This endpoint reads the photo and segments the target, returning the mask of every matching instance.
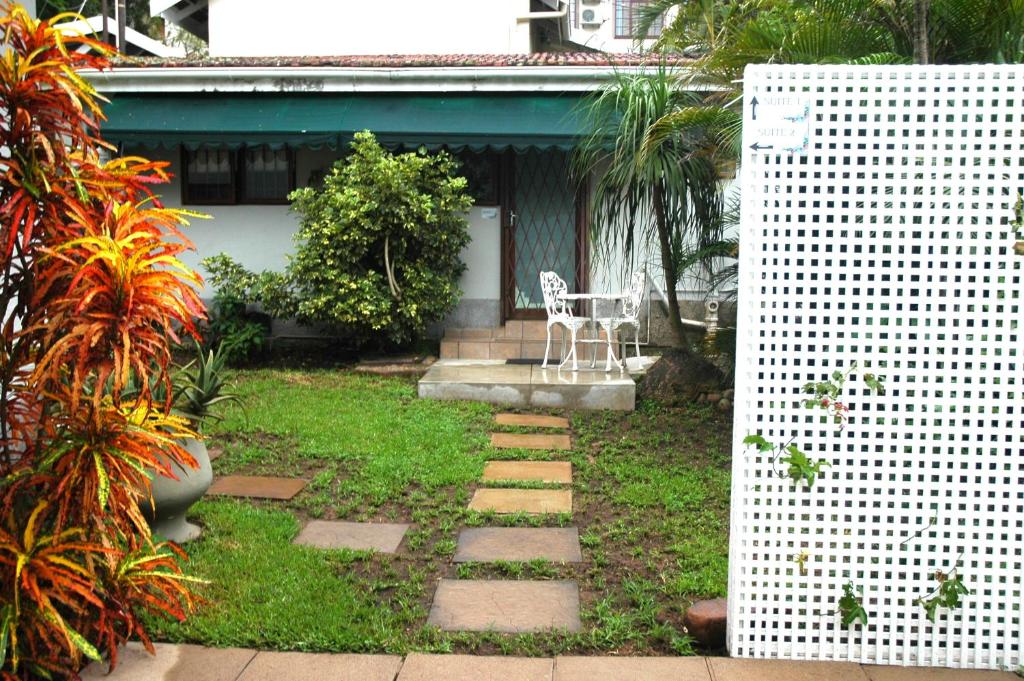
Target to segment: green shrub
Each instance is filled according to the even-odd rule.
[[[251,360],[265,348],[270,324],[260,322],[261,315],[248,312],[247,305],[260,279],[224,254],[205,259],[203,264],[214,273],[213,279],[219,283],[209,310],[209,318],[202,331],[203,345],[207,348],[222,353],[229,364],[237,365]]]
[[[425,152],[392,154],[381,147],[370,132],[356,134],[350,155],[334,164],[320,186],[300,189],[291,194],[292,208],[300,215],[300,228],[296,236],[296,251],[284,273],[265,272],[259,275],[248,272],[225,254],[203,261],[215,286],[251,302],[259,301],[270,315],[297,319],[302,324],[326,326],[359,342],[374,340],[404,345],[421,335],[430,323],[441,319],[454,308],[461,294],[457,282],[465,267],[458,256],[470,240],[464,213],[472,206],[464,178],[456,177],[457,162],[445,152],[432,155]]]

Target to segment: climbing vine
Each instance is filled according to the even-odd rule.
[[[832,466],[826,458],[812,459],[795,444],[796,434],[782,444],[772,443],[759,433],[746,435],[742,443],[748,447],[755,447],[759,453],[773,453],[771,464],[778,477],[789,478],[796,488],[801,482],[809,491],[825,469]],[[806,396],[799,403],[809,410],[822,410],[826,419],[834,425],[838,434],[848,426],[850,409],[842,399],[843,392],[849,379],[858,367],[854,362],[845,371],[837,369],[825,380],[804,384],[801,393]],[[955,609],[961,606],[963,597],[972,594],[957,569],[964,554],[960,554],[950,571],[935,571],[934,576],[936,586],[916,601],[924,610],[929,621],[934,622],[939,608]],[[870,616],[863,604],[863,589],[855,585],[852,580],[846,583],[836,605],[836,613],[840,616],[843,627],[850,627],[856,624],[867,626]],[[885,395],[884,377],[865,372],[861,377],[869,392],[878,395]],[[792,557],[802,577],[808,574],[807,565],[812,556],[804,550]],[[901,549],[936,525],[939,519],[934,515],[925,526],[898,544]],[[1024,222],[1024,198],[1017,202],[1015,225],[1019,231]]]
[[[955,562],[953,567],[948,572],[938,571],[933,576],[938,585],[930,592],[916,601],[924,608],[929,621],[934,622],[938,608],[956,609],[960,607],[962,597],[969,595],[973,592],[965,585],[957,567],[962,557],[962,553]]]
[[[825,459],[812,459],[795,444],[796,433],[786,443],[774,444],[758,433],[747,435],[742,442],[749,447],[754,446],[761,453],[773,453],[772,465],[779,477],[789,478],[795,486],[803,483],[809,490],[827,467],[831,467],[831,463]],[[836,426],[838,432],[842,432],[848,423],[849,407],[840,399],[846,383],[857,366],[854,362],[845,371],[837,370],[826,380],[808,383],[803,386],[802,393],[811,396],[801,400],[801,405],[808,409],[818,409],[826,412],[826,418]],[[864,384],[873,392],[880,395],[884,394],[884,378],[867,372],[863,377]],[[782,464],[783,470],[777,465]]]

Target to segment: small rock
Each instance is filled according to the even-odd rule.
[[[688,631],[700,644],[709,649],[717,649],[725,646],[726,636],[727,601],[723,598],[695,602],[688,610],[684,618],[684,624]]]
[[[723,391],[722,395],[723,399],[734,400],[735,389],[728,389]]]
[[[718,403],[718,409],[723,412],[729,411],[732,407],[732,401],[728,399],[721,399]]]
[[[722,395],[718,393],[710,393],[706,395],[706,400],[711,403],[718,403],[722,399]]]

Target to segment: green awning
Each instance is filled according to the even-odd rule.
[[[308,93],[240,94],[211,92],[182,94],[115,94],[104,110],[108,119],[102,126],[102,135],[111,142],[163,147],[217,145],[268,144],[274,146],[337,146],[345,143],[356,131],[371,130],[385,146],[419,146],[482,149],[571,148],[576,138],[583,133],[579,95],[467,93],[443,94],[364,94]]]

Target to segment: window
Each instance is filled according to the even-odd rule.
[[[288,194],[295,187],[293,154],[287,148],[273,149],[267,146],[253,146],[235,150],[220,148],[205,148],[184,151],[183,204],[259,204],[286,203]]]
[[[650,0],[615,0],[615,33],[617,38],[636,38],[635,32],[639,26],[641,17],[640,11],[645,6],[650,4]],[[663,26],[663,17],[659,16],[657,20],[652,24],[647,34],[646,38],[657,38],[661,33]]]
[[[473,197],[475,205],[495,205],[499,204],[498,191],[498,156],[489,152],[479,153],[465,150],[455,155],[460,163],[458,174],[467,179],[467,187],[469,194]]]

